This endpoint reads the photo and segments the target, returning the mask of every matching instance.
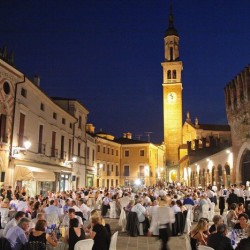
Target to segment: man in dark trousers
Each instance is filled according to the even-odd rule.
[[[152,218],[150,227],[148,231],[148,236],[151,236],[157,227],[159,228],[159,237],[161,241],[161,250],[167,250],[168,248],[167,244],[170,236],[170,227],[169,229],[170,224],[174,223],[175,221],[175,216],[173,211],[170,207],[166,206],[162,207],[158,207],[158,209],[152,214]]]
[[[227,200],[228,206],[228,210],[230,210],[231,204],[235,203],[238,204],[239,203],[239,199],[237,195],[234,193],[234,189],[232,189],[230,194],[229,195],[228,199]]]

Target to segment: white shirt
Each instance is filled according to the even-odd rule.
[[[145,215],[146,211],[145,207],[144,207],[139,203],[136,204],[136,205],[132,207],[131,211],[134,212],[138,213],[137,214],[137,215],[139,222],[143,222],[145,219]]]
[[[11,227],[17,226],[17,222],[15,218],[14,218],[11,220],[5,225],[2,236],[5,237],[8,231]]]
[[[28,205],[26,201],[19,201],[17,205],[17,211],[21,211],[25,212],[28,208]]]
[[[83,203],[80,207],[80,210],[83,214],[84,219],[86,219],[87,220],[89,216],[90,209],[87,205]]]
[[[45,214],[54,214],[52,213],[57,214],[59,215],[57,216],[61,215],[61,214],[58,207],[54,205],[49,205],[49,206],[44,208]]]
[[[63,219],[62,225],[65,226],[69,226],[69,216],[70,215],[66,214]],[[75,216],[74,218],[77,218],[79,222],[79,227],[83,226],[83,222],[81,217],[76,215]]]

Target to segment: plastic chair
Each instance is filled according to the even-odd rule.
[[[93,244],[94,244],[94,240],[90,239],[85,239],[87,240],[81,240],[76,243],[74,247],[74,250],[92,250]]]
[[[205,218],[209,219],[209,205],[208,204],[204,204],[203,206],[202,204],[202,210],[200,214],[199,215],[199,220],[201,218]]]
[[[214,248],[208,247],[209,246],[199,245],[198,248],[198,250],[214,250]]]
[[[213,202],[212,201],[210,208],[209,215],[209,219],[211,222],[214,216],[215,203]]]
[[[184,231],[185,233],[189,233],[190,231],[192,222],[191,221],[191,214],[192,212],[189,208],[187,214],[186,219]]]
[[[189,236],[187,235],[185,235],[185,240],[186,250],[192,250]]]
[[[8,217],[9,213],[9,209],[7,208],[0,208],[1,220],[1,225],[3,229],[8,222],[10,218]]]
[[[110,244],[109,249],[110,250],[116,250],[117,241],[118,235],[118,231],[117,231],[112,235]]]

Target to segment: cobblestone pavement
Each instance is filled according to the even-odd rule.
[[[121,230],[119,226],[118,225],[118,219],[113,219],[105,218],[106,222],[110,224],[111,228],[112,234],[116,231],[119,231],[118,236],[117,246],[117,250],[149,250],[153,249],[156,250],[160,249],[160,243],[161,243],[158,238],[159,237],[148,237],[144,236],[132,237],[128,236],[127,233],[121,232]],[[185,244],[185,240],[184,235],[176,237],[171,237],[169,243],[168,248],[169,246],[169,250],[186,250]]]

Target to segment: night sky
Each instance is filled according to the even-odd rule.
[[[118,137],[122,136],[122,132],[132,132],[134,139],[138,135],[142,135],[140,140],[146,140],[145,132],[152,132],[151,141],[160,143],[163,139],[162,84],[162,72],[161,63],[164,59],[164,33],[168,26],[169,0],[84,0],[78,1],[54,0],[40,0],[20,1],[0,0],[0,48],[7,44],[8,50],[13,50],[15,54],[15,64],[17,68],[31,79],[37,74],[41,76],[41,88],[50,96],[73,98],[78,99],[90,112],[88,122],[94,124],[97,132],[101,129]],[[193,121],[197,115],[200,123],[226,124],[224,89],[225,85],[249,63],[250,51],[250,0],[211,0],[207,1],[199,0],[173,0],[174,25],[180,35],[180,58],[183,62],[183,117],[189,111]]]

